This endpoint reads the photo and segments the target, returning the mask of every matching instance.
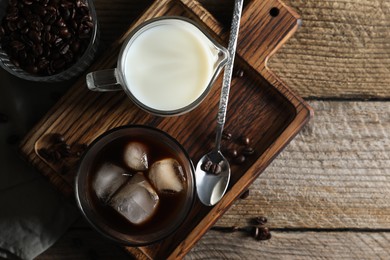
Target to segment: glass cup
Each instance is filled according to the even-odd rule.
[[[193,109],[201,103],[209,92],[216,78],[227,61],[228,57],[228,51],[207,34],[204,29],[189,19],[177,16],[165,16],[146,21],[135,29],[131,33],[123,44],[119,55],[116,68],[89,73],[86,78],[88,89],[95,91],[110,91],[123,90],[134,103],[142,109],[150,113],[161,116],[169,116],[180,115]]]
[[[125,245],[136,246],[148,245],[166,237],[176,230],[184,221],[193,205],[195,192],[194,175],[194,167],[189,156],[185,150],[176,140],[166,133],[158,129],[140,125],[132,125],[115,128],[98,137],[88,148],[80,162],[77,172],[75,183],[75,191],[77,203],[82,213],[87,220],[95,229],[106,237],[114,241]],[[135,226],[116,212],[112,215],[115,208],[120,206],[113,206],[111,202],[124,186],[130,183],[138,171],[133,171],[116,158],[124,158],[114,154],[122,152],[123,143],[127,144],[129,140],[132,141],[148,143],[150,148],[147,157],[149,168],[142,172],[150,180],[149,170],[156,161],[169,157],[175,158],[181,165],[186,181],[180,194],[180,200],[172,193],[167,192],[164,198],[156,189],[160,199],[158,206],[158,210],[147,223],[140,226]],[[109,201],[105,202],[99,200],[94,182],[98,167],[104,162],[112,162],[112,160],[118,160],[112,163],[127,171],[121,176],[126,176],[125,184],[114,190]],[[108,187],[114,187],[118,177],[110,178],[103,177],[108,181]],[[116,150],[107,150],[113,147]],[[107,151],[109,151],[107,159]],[[129,194],[127,198],[131,198]]]
[[[20,14],[22,19],[14,21],[8,21],[12,27],[12,23],[18,22],[22,25],[25,20],[34,19],[31,21],[27,21],[25,26],[26,30],[32,31],[32,24],[39,24],[33,29],[38,31],[40,41],[26,40],[27,44],[36,44],[37,48],[28,51],[42,53],[33,57],[37,60],[49,52],[52,53],[46,56],[53,55],[53,48],[47,48],[46,42],[48,39],[44,34],[47,29],[50,33],[52,41],[56,36],[58,41],[57,43],[50,43],[53,45],[59,43],[55,48],[61,58],[56,57],[58,63],[54,64],[54,60],[49,61],[48,67],[52,65],[51,71],[51,75],[40,75],[28,72],[27,70],[22,69],[13,62],[5,50],[0,46],[0,66],[13,75],[26,80],[42,82],[57,82],[71,79],[83,73],[91,64],[98,49],[99,37],[98,23],[95,8],[92,0],[81,0],[88,8],[92,25],[89,42],[84,51],[76,61],[74,59],[76,47],[72,47],[71,44],[66,45],[74,40],[73,36],[69,37],[69,34],[61,35],[62,32],[56,34],[53,30],[57,25],[57,28],[65,28],[64,25],[70,26],[70,19],[64,21],[64,15],[62,10],[63,6],[56,6],[52,18],[48,16],[47,6],[43,2],[38,4],[40,8],[25,7],[26,10],[39,10],[44,13],[38,13],[26,14]],[[23,5],[22,1],[16,1],[0,0],[0,21],[6,19],[7,9],[11,4],[21,2]],[[59,67],[64,60],[70,64],[68,68],[63,70]],[[79,9],[75,11],[69,8],[69,16],[73,12],[79,15],[77,12],[84,12]],[[20,35],[16,37],[29,37],[27,32],[24,36]],[[21,29],[20,34],[24,34]],[[29,18],[34,16],[37,18]],[[53,29],[49,31],[47,28]]]

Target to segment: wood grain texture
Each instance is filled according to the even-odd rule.
[[[271,231],[272,239],[265,241],[257,241],[252,238],[239,233],[222,233],[214,231],[208,231],[192,250],[186,255],[185,260],[215,259],[355,259],[387,259],[390,254],[390,233],[386,232],[290,232]],[[36,258],[36,260],[73,260],[96,259],[113,259],[117,260],[134,259],[139,259],[139,255],[126,255],[123,250],[104,239],[93,230],[85,228],[83,229],[73,229],[68,232],[48,250]]]
[[[318,98],[390,98],[390,29],[390,2],[385,0],[367,0],[355,1],[351,0],[329,1],[284,0],[286,4],[296,9],[301,16],[303,21],[302,27],[270,61],[268,66],[295,91],[303,97]]]
[[[314,101],[310,103],[316,111],[316,116],[253,184],[250,188],[250,195],[247,199],[238,201],[219,221],[218,225],[245,225],[248,219],[257,216],[267,216],[270,227],[329,228],[390,228],[390,102],[324,102]]]
[[[235,233],[231,234],[221,233],[214,231],[209,231],[199,242],[195,248],[186,256],[185,260],[206,259],[388,259],[390,252],[390,233],[350,232],[271,232],[272,238],[266,241],[257,241],[251,238]]]

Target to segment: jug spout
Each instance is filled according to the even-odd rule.
[[[215,58],[214,67],[215,70],[220,69],[224,68],[223,67],[227,62],[229,58],[229,54],[227,50],[224,47],[215,45],[213,51],[212,49]]]

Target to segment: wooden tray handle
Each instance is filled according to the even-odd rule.
[[[264,73],[267,68],[267,62],[270,56],[278,50],[295,32],[299,27],[301,23],[300,16],[291,8],[287,6],[282,2],[278,0],[245,0],[243,14],[241,19],[237,50],[237,54],[251,66],[265,77],[271,83],[277,83],[282,84],[275,76],[269,77],[270,73]],[[191,10],[217,34],[224,41],[226,47],[229,36],[229,28],[223,28],[222,24],[211,16],[204,16],[203,14],[208,12],[198,1],[190,0],[179,0]]]
[[[263,70],[267,69],[267,62],[270,56],[278,50],[294,33],[298,28],[301,22],[300,16],[291,8],[287,6],[279,0],[271,0],[267,1],[259,0],[251,0],[246,6],[242,17],[240,34],[238,43],[237,52],[254,68],[264,76]]]

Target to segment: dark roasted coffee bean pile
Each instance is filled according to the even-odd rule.
[[[46,148],[40,148],[37,153],[43,158],[49,162],[58,163],[65,159],[70,157],[77,158],[83,154],[87,147],[87,145],[83,144],[79,144],[77,143],[72,145],[72,146],[67,143],[63,135],[56,133],[48,136],[47,140],[48,144]]]
[[[80,0],[9,0],[9,5],[0,26],[0,43],[1,47],[9,56],[14,65],[32,74],[43,76],[53,75],[65,70],[75,63],[82,55],[85,51],[90,41],[93,29],[93,24],[91,15],[88,6]]]
[[[222,135],[222,139],[224,140],[223,147],[224,145],[223,152],[228,158],[230,162],[237,165],[241,165],[245,163],[247,159],[247,157],[249,157],[255,154],[256,152],[255,148],[251,146],[251,140],[248,136],[242,135],[241,135],[237,137],[233,136],[233,134],[226,131],[224,131]]]

